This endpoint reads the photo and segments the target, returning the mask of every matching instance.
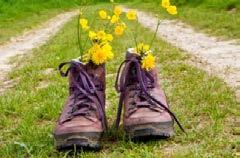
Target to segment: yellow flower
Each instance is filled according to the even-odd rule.
[[[127,28],[126,24],[123,22],[120,23],[120,24],[124,29]]]
[[[128,21],[129,20],[136,20],[136,12],[132,10],[130,10],[127,14]]]
[[[91,49],[92,59],[93,63],[95,63],[97,65],[104,64],[102,63],[106,62],[107,58],[107,54],[105,53],[103,49],[101,49],[101,47],[97,44],[95,44]]]
[[[106,36],[106,40],[110,42],[114,39],[113,38],[112,34],[107,34]]]
[[[90,51],[86,51],[88,52],[84,53],[82,60],[84,63],[88,63],[90,61],[91,57],[91,55]]]
[[[150,48],[150,46],[146,44],[146,45],[143,46],[143,50],[146,51],[148,51]]]
[[[162,0],[162,7],[164,8],[168,8],[170,5],[170,1],[168,0]]]
[[[88,22],[88,20],[86,19],[80,19],[80,24],[82,28],[82,29],[86,30],[89,29]]]
[[[97,36],[98,38],[103,40],[105,37],[106,33],[103,31],[98,31]]]
[[[109,52],[106,52],[107,59],[109,60],[113,59],[114,55],[112,51],[107,51]]]
[[[136,51],[137,49],[137,53],[139,53],[143,51],[143,49],[144,43],[139,43],[137,46]]]
[[[102,49],[105,51],[112,51],[112,48],[110,44],[108,43],[106,43],[106,44],[102,46]]]
[[[138,53],[146,53],[150,50],[150,46],[146,44],[142,43],[140,43],[136,46],[138,47],[135,49],[137,52]]]
[[[177,13],[177,7],[175,6],[171,6],[167,7],[167,9],[168,13],[172,15],[176,15]]]
[[[142,63],[141,67],[146,70],[148,71],[154,68],[155,66],[155,57],[150,53],[148,54],[146,54],[148,55],[144,57],[141,62]]]
[[[120,25],[116,26],[115,30],[115,34],[119,36],[121,36],[122,35],[124,31],[124,27]]]
[[[99,13],[100,18],[103,19],[107,19],[107,12],[104,10],[100,10]]]
[[[122,8],[118,6],[117,5],[114,9],[114,14],[118,16],[121,15],[122,11]]]
[[[91,39],[95,39],[97,36],[97,34],[93,31],[89,31],[89,38]]]
[[[113,23],[113,24],[117,22],[118,22],[119,18],[118,16],[114,15],[113,15],[111,19],[111,23]]]
[[[112,51],[112,48],[109,43],[107,43],[103,46],[102,47],[102,48],[104,52],[104,54],[105,52],[108,60],[112,59],[114,55]]]

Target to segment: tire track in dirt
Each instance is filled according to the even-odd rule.
[[[6,79],[7,74],[12,70],[14,66],[10,63],[10,58],[20,54],[24,54],[31,53],[31,50],[40,46],[44,44],[52,37],[73,17],[79,13],[76,11],[69,11],[71,12],[66,12],[62,13],[42,24],[42,25],[35,29],[29,31],[18,37],[17,37],[3,45],[0,45],[0,92],[2,92],[7,88],[12,86],[9,85],[10,81]]]

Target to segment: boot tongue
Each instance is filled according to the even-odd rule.
[[[71,71],[72,76],[70,80],[70,84],[73,85],[73,84],[72,80],[80,79],[78,77],[80,72],[83,70],[85,71],[90,78],[91,82],[95,85],[98,90],[104,90],[105,88],[105,72],[104,65],[96,65],[90,62],[91,63],[84,64],[78,61],[73,61],[71,66],[75,68]],[[79,80],[79,83],[82,88],[83,86],[82,80]],[[73,87],[75,86],[71,86]]]
[[[104,90],[105,88],[105,65],[96,65],[91,62],[85,65],[86,72],[90,75],[88,76],[91,76],[92,80],[95,85],[96,86]]]
[[[140,56],[137,54],[133,48],[129,48],[127,51],[126,56],[126,60],[140,60]]]

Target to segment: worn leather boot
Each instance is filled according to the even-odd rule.
[[[154,138],[167,138],[173,135],[174,131],[173,130],[174,118],[182,130],[182,127],[173,113],[169,110],[169,106],[166,99],[164,92],[161,88],[158,80],[157,73],[157,69],[155,68],[150,71],[146,71],[141,68],[140,56],[133,52],[133,50],[129,49],[126,54],[126,59],[120,66],[116,82],[116,88],[119,93],[120,91],[120,98],[117,117],[116,124],[117,129],[120,122],[122,107],[123,105],[124,107],[123,125],[127,135],[134,139],[143,139],[151,137]],[[122,68],[123,64],[125,66]]]
[[[69,96],[66,102],[60,117],[58,121],[54,132],[54,136],[56,141],[56,148],[58,149],[71,148],[75,146],[81,148],[100,149],[99,140],[103,132],[107,129],[107,125],[105,113],[105,69],[104,65],[97,66],[92,63],[85,65],[77,61],[70,61],[72,62],[63,63],[59,65],[59,69],[62,76],[69,76]],[[61,71],[62,67],[68,63],[69,67],[65,73]]]

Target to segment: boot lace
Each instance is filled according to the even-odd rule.
[[[98,115],[100,116],[100,120],[101,120],[105,129],[107,128],[106,122],[106,118],[104,110],[104,102],[99,95],[98,91],[102,91],[103,89],[100,83],[96,84],[93,83],[93,77],[89,75],[83,67],[83,64],[79,62],[75,61],[73,61],[69,62],[61,63],[58,68],[60,73],[62,77],[67,77],[70,71],[77,75],[71,79],[72,83],[70,90],[72,91],[73,103],[70,105],[71,109],[68,113],[67,117],[60,122],[61,124],[72,119],[77,116],[83,116],[87,119],[93,121],[91,117],[90,116],[90,111],[97,111]],[[67,72],[63,72],[62,69],[65,65],[70,65],[66,71]],[[97,81],[96,77],[94,80]]]

